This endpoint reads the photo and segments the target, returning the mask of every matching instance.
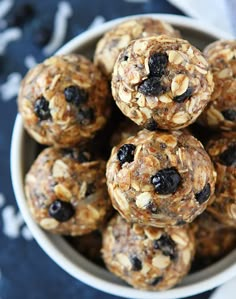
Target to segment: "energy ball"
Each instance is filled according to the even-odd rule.
[[[57,56],[49,58],[29,71],[22,82],[18,98],[18,102],[19,110],[22,116],[25,128],[36,141],[43,144],[52,145],[59,147],[70,147],[82,142],[86,141],[92,138],[96,132],[104,126],[109,115],[108,86],[99,70],[86,58],[80,55],[70,54],[71,55]]]
[[[37,223],[44,229],[53,233],[75,236],[86,234],[98,228],[103,225],[112,209],[106,186],[105,172],[106,162],[101,160],[90,161],[89,154],[78,149],[70,149],[65,150],[53,148],[47,148],[41,152],[31,167],[26,176],[25,183],[25,190],[30,212]]]
[[[162,227],[178,225],[188,222],[192,222],[196,216],[203,212],[207,206],[214,191],[215,173],[210,158],[199,141],[192,136],[181,131],[165,132],[152,132],[144,129],[135,136],[123,140],[120,144],[113,148],[110,159],[108,160],[106,173],[108,189],[114,208],[129,222],[136,222],[145,225],[149,225],[157,227]]]
[[[194,122],[203,110],[209,101],[213,90],[213,84],[212,75],[209,69],[208,63],[201,52],[185,40],[162,35],[160,36],[143,38],[131,42],[128,47],[121,52],[115,64],[112,80],[112,93],[117,105],[123,113],[137,124],[144,126],[149,130],[164,129],[170,130],[183,128]]]
[[[211,101],[206,108],[200,118],[200,121],[207,126],[214,129],[229,130],[236,130],[236,40],[222,40],[212,43],[203,51],[210,65],[210,68],[213,74],[213,79],[215,84],[214,91],[211,98]]]
[[[215,262],[221,258],[225,256],[236,247],[236,231],[234,228],[225,225],[221,223],[216,219],[208,212],[204,212],[199,216],[195,220],[192,224],[191,224],[195,234],[196,244],[196,254],[194,260],[194,264],[195,268],[199,268],[199,266],[207,266]]]
[[[236,227],[236,132],[226,132],[216,138],[211,140],[206,147],[209,154],[214,164],[217,174],[217,178],[214,199],[213,203],[209,206],[209,210],[217,219],[223,223]]]
[[[163,21],[157,20],[150,18],[139,18],[137,19],[129,20],[122,23],[118,25],[111,30],[106,33],[99,41],[96,48],[94,59],[95,63],[108,78],[111,78],[115,62],[121,51],[126,48],[131,41],[137,39],[149,36],[165,34],[175,37],[181,37],[178,31],[174,29],[171,25]]]
[[[195,250],[194,236],[191,231],[186,226],[169,228],[157,228],[127,223],[122,217],[117,215],[109,223],[107,228],[103,234],[103,246],[102,250],[104,262],[110,271],[124,280],[135,288],[147,290],[165,290],[170,288],[177,284],[188,273]]]

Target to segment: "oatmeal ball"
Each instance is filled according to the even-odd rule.
[[[208,63],[203,56],[201,52],[185,40],[161,35],[156,37],[148,37],[131,42],[127,48],[120,53],[115,65],[112,80],[112,93],[117,105],[125,115],[139,125],[144,125],[148,130],[165,129],[179,129],[185,127],[194,122],[203,110],[209,101],[213,88],[212,74],[209,70]]]
[[[209,206],[209,210],[217,219],[223,223],[236,227],[236,132],[228,132],[222,134],[216,138],[210,141],[207,146],[207,150],[214,164],[217,174],[217,178],[215,191],[214,200],[213,204]]]
[[[44,229],[54,233],[76,236],[85,234],[95,230],[103,224],[111,210],[111,203],[107,193],[105,174],[105,169],[106,165],[105,161],[99,160],[90,161],[89,154],[78,149],[70,149],[65,150],[53,148],[47,148],[41,152],[31,167],[26,176],[25,183],[25,191],[31,213],[36,222]]]
[[[92,232],[91,233],[76,237],[68,237],[66,238],[73,248],[89,260],[101,266],[104,266],[103,260],[101,255],[102,241],[102,236],[100,231],[97,230]]]
[[[127,47],[129,43],[133,40],[144,37],[163,34],[175,37],[180,37],[180,33],[176,30],[169,24],[163,21],[157,20],[150,18],[139,18],[137,19],[129,20],[122,23],[118,25],[114,28],[106,33],[99,41],[96,48],[94,59],[95,63],[108,78],[111,78],[115,62],[120,52]]]
[[[118,276],[134,287],[139,289],[150,290],[163,290],[171,288],[175,285],[188,273],[194,253],[195,249],[194,237],[191,231],[186,226],[169,228],[156,228],[148,226],[141,226],[137,224],[128,224],[122,217],[117,215],[109,222],[108,226],[103,235],[103,247],[102,251],[105,264],[110,271]]]
[[[221,40],[213,43],[208,46],[204,51],[210,65],[210,68],[213,74],[213,79],[215,84],[214,91],[212,95],[212,101],[208,105],[204,112],[201,116],[201,122],[206,125],[212,128],[226,130],[236,130],[236,40],[229,40],[225,41]]]
[[[178,225],[188,222],[192,222],[194,218],[204,210],[209,202],[210,198],[214,191],[215,173],[210,159],[200,142],[192,136],[181,131],[165,132],[151,132],[144,129],[135,136],[123,140],[119,145],[113,148],[110,159],[107,164],[107,173],[106,171],[108,189],[113,205],[127,221],[132,222],[159,227]]]
[[[221,223],[216,219],[208,212],[203,212],[200,216],[196,218],[192,225],[195,234],[196,244],[196,252],[194,264],[204,265],[205,266],[209,265],[218,260],[226,255],[236,247],[236,231],[234,228],[225,225]]]
[[[92,138],[96,132],[103,127],[109,114],[108,87],[106,82],[98,69],[86,58],[80,55],[70,54],[71,55],[57,56],[49,58],[29,71],[22,82],[18,98],[18,102],[19,110],[23,118],[25,128],[34,139],[39,143],[61,147],[69,147]]]

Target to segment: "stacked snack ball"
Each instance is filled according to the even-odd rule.
[[[217,178],[214,199],[213,203],[209,206],[208,210],[221,222],[236,227],[236,132],[226,132],[218,136],[214,139],[210,140],[206,148],[214,164],[217,174]]]
[[[149,36],[158,35],[162,34],[169,35],[175,37],[181,37],[178,31],[174,29],[171,25],[163,21],[150,18],[140,18],[126,21],[118,25],[111,30],[106,33],[99,41],[97,45],[95,53],[94,58],[95,63],[108,78],[111,78],[115,62],[120,52],[127,47],[129,43],[133,40]]]
[[[196,252],[193,264],[194,264],[194,268],[199,268],[199,266],[207,266],[218,260],[226,255],[236,247],[236,229],[221,223],[208,212],[206,211],[196,218],[196,219],[191,225],[193,229],[195,234],[196,244]]]
[[[192,136],[181,131],[165,132],[158,131],[152,132],[144,129],[135,136],[131,136],[113,148],[110,159],[108,160],[106,173],[108,189],[113,205],[127,221],[159,227],[171,226],[190,222],[206,208],[214,191],[215,177],[215,173],[210,159],[200,142]]]
[[[112,93],[117,105],[125,115],[139,125],[144,125],[148,130],[165,129],[179,129],[185,127],[194,122],[203,110],[209,101],[213,90],[213,86],[212,75],[209,69],[208,63],[201,52],[185,40],[162,35],[160,36],[143,38],[131,42],[128,47],[121,52],[115,64],[112,80]]]
[[[195,250],[195,246],[194,237],[191,231],[187,226],[168,228],[156,228],[148,226],[141,226],[137,224],[133,224],[127,223],[120,215],[116,215],[109,223],[103,234],[103,246],[102,250],[104,261],[108,269],[131,285],[138,289],[151,290],[163,290],[171,288],[175,285],[188,273]]]
[[[106,81],[98,69],[86,58],[80,55],[70,54],[68,55],[51,57],[29,71],[22,82],[18,98],[18,102],[19,110],[22,116],[25,128],[34,139],[39,143],[61,147],[70,147],[74,145],[88,140],[92,138],[96,132],[104,126],[109,115],[108,87]]]
[[[219,40],[207,46],[204,52],[210,65],[210,68],[213,74],[213,79],[215,84],[214,91],[212,95],[212,100],[202,114],[200,119],[202,123],[211,128],[217,129],[228,130],[236,130],[236,40]]]
[[[25,183],[25,190],[28,203],[31,213],[36,222],[43,228],[53,233],[76,236],[88,233],[100,227],[106,220],[111,210],[111,203],[107,192],[105,174],[105,169],[106,165],[105,161],[99,160],[90,161],[89,154],[78,149],[65,150],[54,148],[47,148],[41,152],[31,167],[26,176]]]

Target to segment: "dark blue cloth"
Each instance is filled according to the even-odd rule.
[[[19,234],[9,237],[3,230],[3,212],[10,208],[15,214],[15,218],[18,211],[13,193],[10,176],[9,163],[9,158],[11,135],[15,117],[17,112],[16,99],[14,98],[8,101],[3,101],[0,93],[0,209],[0,299],[41,299],[54,298],[59,299],[96,298],[111,299],[116,297],[104,293],[87,286],[71,277],[56,265],[41,249],[34,240],[28,240],[22,235],[25,228],[24,224],[20,225]],[[108,0],[70,0],[73,10],[73,16],[69,21],[69,25],[65,42],[76,36],[87,28],[97,15],[101,15],[107,20],[127,15],[145,13],[168,13],[181,14],[181,12],[163,0],[151,0],[145,3],[129,3],[123,0],[118,0],[114,1]],[[40,22],[52,28],[55,12],[57,9],[58,1],[53,0],[43,1],[32,0],[28,2],[34,6],[36,14],[34,19],[26,23],[23,27],[23,36],[20,40],[10,43],[4,56],[0,57],[0,85],[6,81],[9,74],[13,72],[18,72],[24,75],[27,70],[24,64],[24,59],[26,55],[32,54],[38,62],[43,61],[44,57],[41,49],[32,43],[32,36],[33,28]],[[21,6],[26,0],[17,0],[15,6],[9,14],[10,17],[16,7]],[[205,299],[208,298],[208,293],[197,296],[193,298]]]

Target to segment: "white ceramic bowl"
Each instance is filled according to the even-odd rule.
[[[48,255],[52,259],[63,269],[77,279],[93,287],[108,293],[129,298],[146,299],[153,297],[157,299],[177,298],[190,296],[213,288],[225,282],[233,277],[236,273],[236,251],[234,251],[226,257],[213,265],[199,272],[189,275],[183,280],[181,284],[170,290],[159,292],[140,291],[129,286],[107,271],[87,260],[77,252],[61,237],[50,234],[41,229],[33,220],[28,209],[24,192],[24,175],[35,158],[36,144],[24,131],[21,117],[18,115],[15,122],[12,139],[11,152],[11,172],[14,191],[16,199],[23,217],[35,239],[41,247]],[[195,20],[184,17],[169,15],[152,14],[151,17],[164,20],[170,23],[180,30],[184,37],[201,49],[207,44],[216,39],[225,38],[231,38],[229,34],[220,31],[207,25],[200,23]],[[100,26],[85,32],[69,42],[58,51],[57,54],[65,54],[75,52],[81,53],[88,56],[92,55],[96,41],[108,30],[125,19],[124,18],[108,22]]]

